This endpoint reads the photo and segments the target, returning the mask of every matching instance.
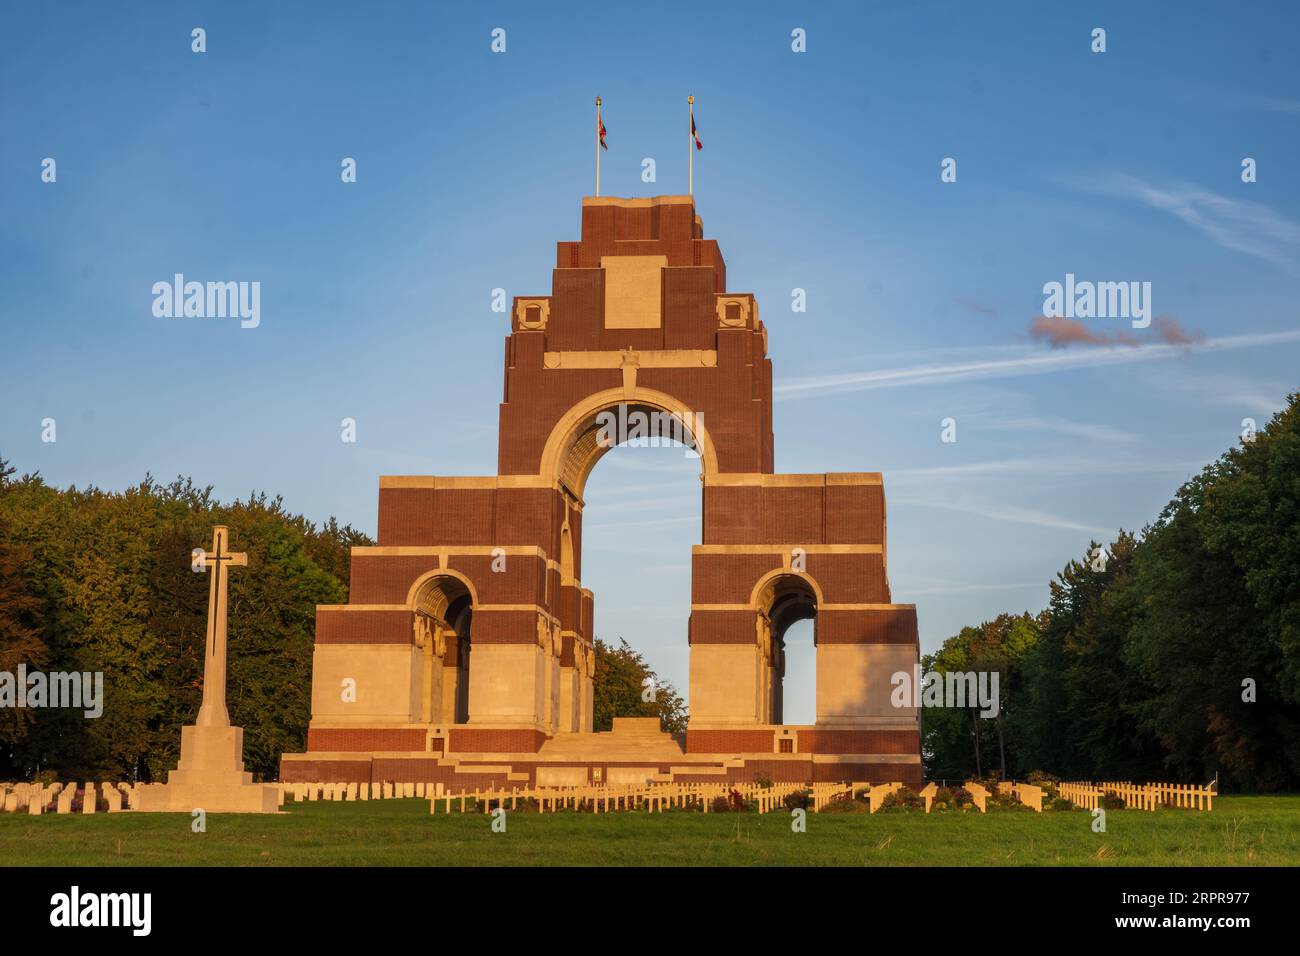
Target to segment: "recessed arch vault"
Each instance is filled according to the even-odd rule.
[[[701,416],[673,396],[657,390],[638,386],[630,388],[615,388],[592,394],[574,405],[554,426],[543,449],[539,473],[564,485],[569,492],[580,499],[588,476],[600,458],[615,446],[600,442],[601,424],[597,417],[604,411],[618,411],[619,405],[626,405],[629,416],[637,411],[671,417],[691,439],[700,458],[703,476],[710,476],[719,473],[716,451]]]

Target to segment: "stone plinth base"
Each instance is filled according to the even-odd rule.
[[[919,727],[915,718],[859,724],[692,726],[683,737],[661,732],[657,718],[615,718],[611,732],[554,734],[534,750],[439,748],[393,749],[402,740],[392,732],[399,727],[313,730],[317,742],[352,744],[339,747],[313,747],[306,753],[281,755],[281,783],[440,783],[451,794],[479,789],[659,782],[750,782],[761,777],[780,783],[901,783],[919,790],[923,783]],[[530,738],[531,728],[512,738],[510,729],[500,729],[488,737],[468,736],[470,743],[506,743]],[[458,731],[472,728],[451,727],[448,740],[455,744]],[[388,746],[365,749],[367,742]]]
[[[148,812],[191,812],[196,809],[220,813],[273,813],[278,811],[279,795],[276,786],[252,783],[252,774],[243,771],[242,748],[243,728],[224,726],[187,726],[182,729],[181,756],[178,769],[169,773],[167,783],[141,787],[138,810]]]

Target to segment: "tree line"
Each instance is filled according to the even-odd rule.
[[[1122,532],[1103,549],[1096,541],[1052,580],[1049,606],[1038,613],[1005,614],[959,632],[921,661],[924,672],[996,671],[1000,676],[997,716],[980,718],[977,707],[923,709],[922,753],[929,777],[1022,776],[1039,769],[1074,778],[1208,780],[1218,774],[1227,788],[1270,790],[1300,787],[1300,397],[1299,393],[1250,441],[1231,449],[1182,486],[1158,517],[1138,534]],[[75,710],[0,708],[0,779],[27,779],[44,772],[68,779],[157,780],[177,762],[181,726],[193,721],[201,698],[208,581],[191,570],[191,550],[209,542],[213,524],[229,525],[236,548],[249,553],[250,565],[229,578],[229,706],[232,722],[244,727],[247,769],[274,779],[281,753],[304,750],[309,716],[315,605],[346,603],[350,548],[371,540],[332,519],[319,526],[262,493],[225,505],[187,478],[161,485],[150,477],[123,492],[51,487],[38,474],[22,476],[0,459],[0,671],[103,672],[104,713],[94,720]],[[614,716],[659,716],[666,731],[684,730],[686,705],[631,647],[596,642],[595,729],[608,729]]]
[[[1039,769],[1068,778],[1208,781],[1218,775],[1223,786],[1246,791],[1300,788],[1300,394],[1296,393],[1269,424],[1187,481],[1155,520],[1138,534],[1123,531],[1105,547],[1095,541],[1051,581],[1049,606],[1039,613],[1005,614],[962,630],[922,660],[922,672],[998,671],[1000,680],[997,717],[980,718],[973,707],[922,710],[923,757],[929,777],[956,778],[997,773],[1011,779]]]
[[[75,709],[0,707],[0,779],[30,779],[41,773],[64,779],[160,780],[177,765],[181,727],[194,721],[201,698],[209,575],[191,570],[192,548],[210,547],[213,524],[229,525],[235,549],[249,553],[249,565],[229,577],[228,707],[232,722],[244,728],[246,769],[274,779],[281,752],[304,750],[309,717],[315,605],[346,602],[350,546],[370,542],[363,534],[332,519],[319,527],[263,493],[225,505],[187,478],[161,485],[150,477],[123,492],[51,487],[38,474],[15,478],[15,470],[0,459],[0,671],[103,672],[103,715],[91,720]]]

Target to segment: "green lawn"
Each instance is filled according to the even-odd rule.
[[[789,812],[768,815],[687,813],[509,814],[506,833],[492,833],[489,818],[479,814],[429,816],[425,799],[290,804],[276,816],[208,816],[206,833],[192,834],[189,815],[135,813],[30,817],[24,814],[0,814],[0,862],[6,865],[972,865],[1300,865],[1300,796],[1220,797],[1212,813],[1113,811],[1107,814],[1107,833],[1093,833],[1088,811],[1035,814],[1027,811],[934,814],[886,812],[875,814],[807,814],[807,833],[792,833]]]

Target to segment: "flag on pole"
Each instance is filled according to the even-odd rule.
[[[702,143],[698,134],[692,111],[691,118],[691,134],[694,139],[695,146],[697,150],[702,150]]]
[[[596,96],[595,101],[597,112],[597,134],[598,144],[596,152],[596,172],[595,195],[600,197],[600,168],[601,152],[608,149],[605,139],[606,131],[601,116],[601,107],[602,101],[601,96]]]

